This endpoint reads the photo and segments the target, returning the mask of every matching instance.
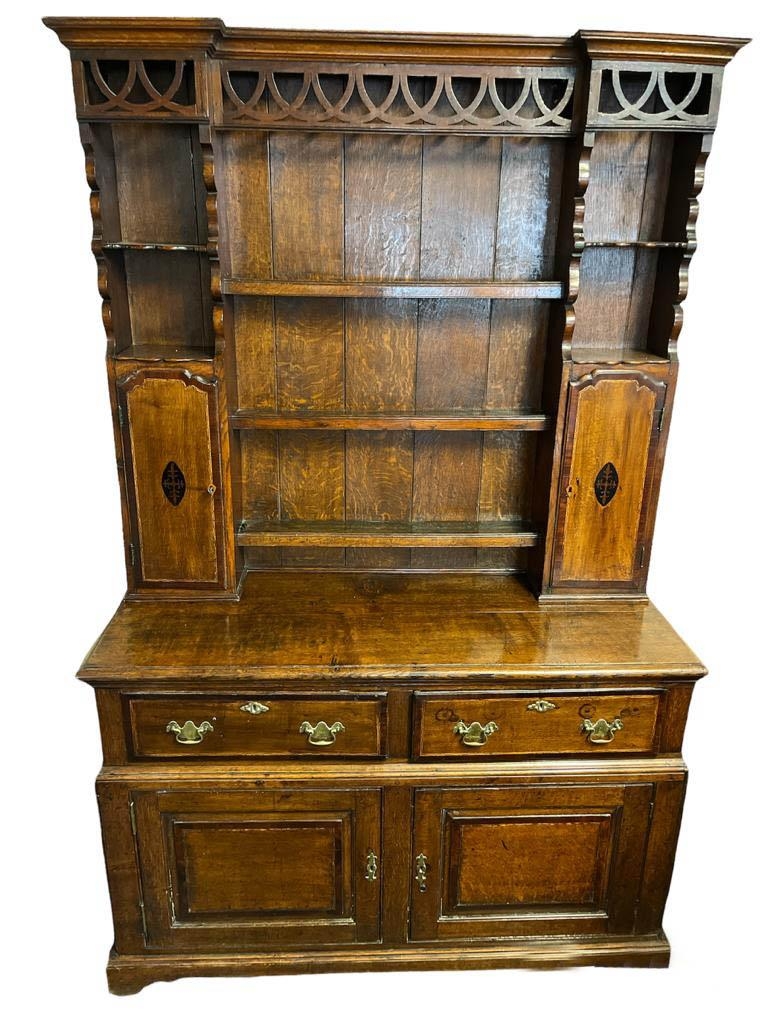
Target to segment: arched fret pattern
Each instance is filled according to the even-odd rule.
[[[714,127],[716,123],[723,69],[715,67],[683,64],[658,65],[641,62],[624,64],[593,62],[587,127],[595,128],[616,127],[639,127],[701,130]]]
[[[502,67],[489,70],[471,66],[442,69],[433,65],[325,65],[310,69],[300,65],[225,62],[220,65],[224,124],[236,125],[250,124],[261,127],[304,127],[361,130],[476,131],[485,132],[567,134],[571,132],[575,67]]]
[[[148,118],[169,116],[199,118],[205,114],[203,80],[194,60],[124,58],[120,59],[92,59],[73,62],[79,86],[78,112],[91,118],[125,116]]]

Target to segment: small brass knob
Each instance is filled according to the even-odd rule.
[[[345,731],[344,726],[341,722],[337,721],[330,726],[324,721],[320,721],[314,726],[307,721],[303,721],[299,728],[299,733],[307,735],[309,744],[317,746],[328,746],[334,744],[338,733]]]
[[[596,744],[606,744],[613,741],[615,733],[623,728],[623,723],[619,718],[615,718],[612,723],[603,718],[599,718],[595,723],[588,719],[584,720],[581,727],[581,731],[586,733],[590,742]]]
[[[454,728],[453,732],[460,736],[463,744],[467,746],[477,747],[485,745],[488,739],[491,735],[499,730],[499,726],[492,721],[482,726],[477,720],[468,725],[462,721],[459,721]]]
[[[182,727],[175,721],[169,722],[166,727],[166,732],[175,735],[176,741],[181,744],[188,745],[194,745],[202,742],[206,734],[213,731],[213,727],[211,723],[207,721],[203,721],[199,726],[190,720],[187,720]]]

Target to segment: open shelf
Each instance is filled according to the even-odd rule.
[[[168,252],[206,252],[206,245],[194,243],[170,243],[127,241],[108,241],[102,243],[102,248],[107,251]]]
[[[601,240],[594,241],[588,240],[583,241],[583,248],[637,248],[660,249],[668,248],[673,249],[688,249],[691,244],[687,241],[662,241],[640,240],[629,240],[623,241]]]
[[[222,289],[223,294],[261,296],[419,299],[439,298],[472,299],[561,299],[563,294],[563,284],[559,281],[436,280],[409,281],[395,280],[373,281],[284,281],[237,278],[223,278]]]
[[[244,522],[236,536],[239,546],[279,547],[290,546],[345,547],[474,547],[533,547],[538,543],[539,533],[528,524],[516,519],[512,521],[474,522],[419,522],[407,523],[385,522],[292,521],[288,522],[256,521]]]
[[[336,430],[436,430],[455,431],[478,430],[495,431],[500,430],[543,431],[552,427],[551,418],[543,414],[511,411],[466,411],[414,413],[404,412],[328,412],[306,411],[265,412],[257,410],[240,409],[230,415],[230,422],[235,429]]]
[[[662,364],[670,362],[668,357],[658,355],[650,351],[637,349],[622,349],[614,351],[608,351],[594,348],[585,347],[572,348],[571,356],[574,363],[585,364],[620,365],[649,364]]]
[[[192,362],[211,361],[213,357],[209,351],[205,349],[186,346],[178,346],[160,342],[128,346],[114,355],[116,359],[122,361],[153,362]]]

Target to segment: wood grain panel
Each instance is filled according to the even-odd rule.
[[[231,920],[240,915],[254,916],[268,914],[339,915],[341,911],[339,864],[342,821],[297,822],[259,821],[233,816],[234,820],[214,822],[173,822],[173,842],[179,886],[175,898],[176,919],[183,923],[198,921],[210,923],[212,918]],[[255,871],[258,875],[258,884],[254,884]],[[304,868],[312,864],[311,873]]]
[[[560,515],[563,520],[562,551],[557,576],[562,580],[631,582],[636,572],[643,504],[649,497],[646,490],[654,417],[657,407],[657,393],[636,379],[601,379],[569,396],[576,407],[568,416],[572,425],[572,450],[567,468]],[[595,481],[600,470],[610,461],[618,473],[618,488],[613,498],[603,507],[596,498]]]
[[[365,432],[346,432],[346,519],[356,521],[383,521],[408,522],[411,517],[411,503],[413,472],[413,432]],[[410,553],[408,549],[378,551],[362,548],[347,548],[346,553],[347,566],[388,568],[407,567],[410,563]]]
[[[421,219],[421,180],[422,140],[411,135],[382,137],[371,134],[345,136],[345,276],[350,280],[403,279],[409,280],[418,278]]]
[[[541,408],[543,375],[549,312],[548,304],[537,300],[523,300],[513,302],[495,301],[491,303],[491,316],[485,409],[506,409],[537,410]]]
[[[488,363],[490,302],[482,300],[423,300],[420,304],[416,389],[416,410],[441,409],[450,410],[482,408],[485,397]]]
[[[416,354],[417,350],[418,302],[405,300],[361,300],[345,300],[345,408],[349,411],[413,411],[415,406]]]
[[[611,815],[605,813],[524,817],[494,820],[451,817],[449,827],[449,891],[454,900],[448,911],[489,910],[493,907],[508,914],[511,907],[560,905],[600,907],[604,900],[612,826]]]
[[[325,520],[344,519],[344,436],[338,432],[308,431],[283,431],[279,436],[281,516],[283,520]]]
[[[275,520],[280,518],[278,447],[278,434],[274,431],[242,431],[241,438],[242,513],[246,519]]]
[[[476,432],[458,432],[448,436],[438,433],[415,433],[414,442],[413,518],[416,521],[472,521],[476,519],[481,466],[481,436]],[[466,566],[471,568],[476,562],[476,552],[472,549],[460,551],[423,551],[413,549],[410,562],[414,567],[431,568]]]
[[[198,230],[198,199],[190,129],[185,127],[155,126],[136,124],[115,124],[112,129],[113,134],[118,206],[123,242],[158,242],[195,244],[201,240]],[[202,179],[198,187],[202,192]]]
[[[234,299],[234,339],[237,371],[236,378],[238,407],[262,410],[277,410],[277,394],[275,352],[274,299],[252,297],[244,298],[238,297]]]
[[[329,133],[291,132],[274,132],[270,137],[270,162],[272,193],[273,261],[275,279],[284,280],[295,278],[319,281],[342,278],[344,270],[343,179],[343,136]]]
[[[272,278],[272,255],[268,135],[259,131],[228,131],[215,134],[216,156],[216,179],[221,205],[224,215],[222,229],[226,242],[222,252],[223,270],[233,276],[260,278]]]
[[[487,432],[483,435],[481,476],[478,509],[478,518],[482,521],[530,517],[533,475],[536,446],[535,438],[531,435],[505,431]]]
[[[181,252],[125,252],[123,256],[130,314],[131,334],[130,342],[133,346],[156,345],[163,348],[204,349],[211,327],[211,303],[207,259],[195,253]]]
[[[420,276],[425,279],[487,279],[493,276],[494,256],[501,161],[501,141],[495,138],[444,137],[424,137]]]
[[[502,150],[494,276],[500,280],[528,279],[539,280],[553,276],[563,162],[563,144],[557,140],[516,137],[503,139]]]
[[[275,337],[277,368],[277,396],[279,409],[339,410],[344,404],[344,347],[343,308],[341,300],[307,299],[276,299],[275,304]]]

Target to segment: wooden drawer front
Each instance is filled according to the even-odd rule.
[[[656,751],[662,692],[583,692],[571,693],[530,693],[523,695],[496,694],[480,696],[463,693],[416,693],[414,703],[413,753],[415,758],[499,758],[561,755],[650,754]]]
[[[185,694],[152,696],[127,696],[125,720],[128,728],[129,754],[136,758],[223,757],[296,757],[353,758],[377,757],[386,755],[386,694],[363,694],[354,696],[320,695],[281,695],[247,692],[234,696],[205,696]]]
[[[418,940],[509,937],[521,935],[627,933],[633,930],[635,903],[639,892],[653,787],[649,783],[606,786],[528,786],[493,788],[423,790],[416,794],[411,903],[411,939]]]
[[[133,793],[148,946],[157,948],[210,950],[377,941],[379,934],[380,890],[380,819],[381,797],[380,790],[293,790],[289,788],[256,792],[213,788]]]

